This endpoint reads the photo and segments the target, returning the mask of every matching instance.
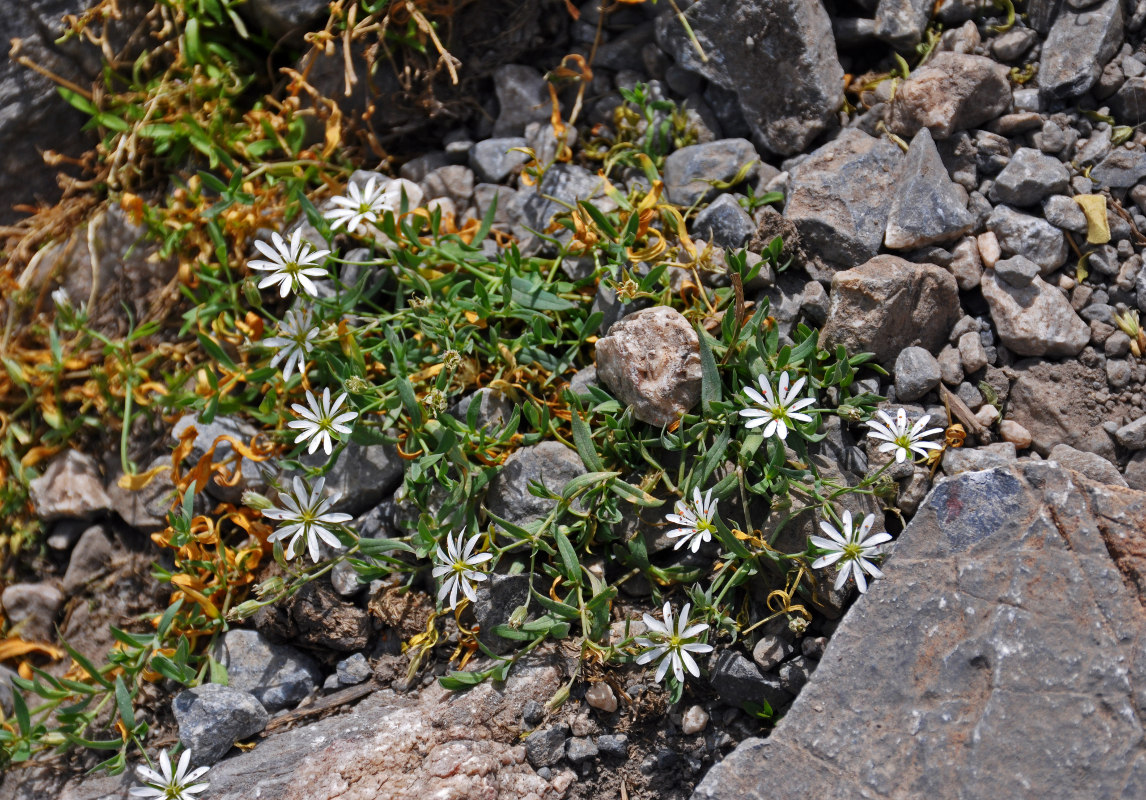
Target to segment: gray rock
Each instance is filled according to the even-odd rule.
[[[899,148],[886,139],[877,139],[855,129],[846,129],[838,138],[816,150],[798,166],[792,176],[784,216],[796,225],[803,247],[833,267],[847,269],[863,263],[877,254],[882,243],[903,155]]]
[[[227,670],[229,687],[251,693],[269,713],[296,706],[315,689],[321,674],[317,663],[312,657],[289,645],[274,643],[257,631],[234,629],[227,632],[214,648],[212,654]]]
[[[521,193],[525,196],[521,203],[523,222],[535,231],[545,231],[555,214],[568,210],[564,203],[574,206],[579,200],[593,200],[596,206],[606,212],[613,208],[597,199],[604,197],[605,180],[580,166],[569,164],[557,164],[548,169],[533,193]]]
[[[1011,91],[1006,68],[985,57],[955,53],[937,53],[926,65],[916,70],[898,88],[891,106],[889,128],[898,135],[912,137],[923,127],[929,128],[936,139],[946,139],[957,131],[975,127],[994,119],[1007,111],[1011,102]]]
[[[927,797],[968,797],[1052,797],[1068,800],[1134,796],[1146,755],[1142,723],[1134,710],[1143,685],[1141,583],[1133,564],[1143,551],[1143,495],[1089,483],[1052,464],[1025,464],[1006,470],[960,476],[939,484],[899,539],[884,575],[839,625],[815,674],[767,740],[748,739],[708,772],[692,800],[794,800],[798,798]],[[1075,701],[1064,706],[1054,694],[1067,692]]]
[[[112,503],[104,487],[97,463],[89,456],[78,451],[69,449],[51,460],[42,475],[29,482],[30,499],[37,515],[45,521],[69,518],[76,519],[89,519],[109,509]]]
[[[188,428],[193,428],[196,432],[190,453],[184,463],[185,468],[192,468],[217,440],[212,460],[216,462],[233,461],[235,453],[230,443],[218,437],[229,436],[249,445],[258,432],[253,426],[236,417],[221,416],[206,424],[198,422],[193,413],[183,415],[174,425],[170,437],[173,443],[177,443]],[[266,491],[267,485],[257,464],[245,458],[241,464],[241,476],[233,486],[221,483],[218,475],[213,476],[205,490],[219,500],[236,504],[240,503],[243,491],[250,490],[262,493]]]
[[[752,659],[761,672],[770,672],[776,669],[780,663],[791,656],[795,651],[795,646],[784,637],[768,634],[761,637],[754,647],[752,653]]]
[[[1055,20],[1043,45],[1038,74],[1038,82],[1041,96],[1047,102],[1077,97],[1091,89],[1097,82],[1105,66],[1121,45],[1123,33],[1123,15],[1120,0],[1104,0],[1101,4],[1083,11],[1064,7]]]
[[[656,31],[658,44],[680,65],[735,93],[743,116],[755,136],[767,149],[782,156],[802,152],[812,140],[835,124],[835,115],[841,104],[844,73],[837,56],[830,20],[821,3],[796,0],[742,0],[731,6],[722,0],[701,0],[685,10],[685,16],[708,59],[702,61],[681,21],[668,12],[658,17]]]
[[[445,165],[437,168],[426,174],[420,182],[423,189],[425,200],[444,198],[451,200],[457,208],[464,208],[472,200],[475,181],[475,174],[470,168],[462,165]]]
[[[475,402],[477,403],[475,429],[486,428],[488,435],[495,436],[510,421],[515,406],[503,393],[489,387],[483,387],[461,399],[450,412],[460,420],[467,421],[469,412]]]
[[[1018,212],[1004,204],[995,208],[987,222],[987,228],[995,234],[1003,251],[1012,255],[1022,255],[1039,265],[1043,275],[1047,275],[1062,266],[1067,261],[1068,249],[1063,232],[1043,219]]]
[[[328,1],[324,0],[251,0],[242,7],[242,11],[251,16],[274,39],[281,39],[289,35],[291,39],[301,42],[303,33],[309,30],[309,25],[329,13]]]
[[[595,364],[578,370],[570,379],[569,384],[569,388],[574,394],[581,395],[587,395],[590,386],[599,386],[596,368]]]
[[[1019,288],[1030,286],[1034,279],[1040,275],[1041,269],[1038,264],[1021,255],[1017,255],[1007,259],[1002,259],[997,262],[995,268],[996,275],[1012,287]]]
[[[171,459],[169,455],[160,455],[139,471],[145,474],[158,467],[168,467],[154,476],[148,484],[138,491],[134,491],[120,487],[117,478],[109,481],[106,490],[111,506],[128,525],[144,533],[151,533],[167,528],[166,514],[170,510],[176,491],[171,476]]]
[[[1125,189],[1133,187],[1146,177],[1146,152],[1133,151],[1119,148],[1114,150],[1090,170],[1090,178],[1100,187],[1107,187],[1117,189]]]
[[[18,583],[7,586],[0,597],[5,616],[9,624],[8,636],[17,636],[29,642],[52,643],[55,639],[54,629],[57,614],[64,601],[64,596],[56,586],[46,582]]]
[[[941,464],[945,474],[952,476],[962,473],[1007,466],[1017,458],[1016,446],[1010,442],[998,442],[986,446],[974,448],[973,447],[949,448],[944,451]]]
[[[1090,337],[1089,327],[1075,312],[1062,292],[1037,277],[1027,287],[1016,287],[1006,282],[997,274],[988,274],[983,279],[981,288],[997,332],[1004,345],[1014,353],[1024,356],[1075,356],[1088,344]]]
[[[1038,40],[1037,32],[1028,28],[1020,28],[1016,27],[1005,33],[996,37],[991,40],[991,52],[999,61],[1012,62],[1019,60]],[[1037,107],[1031,110],[1038,110]]]
[[[780,666],[779,673],[781,686],[791,694],[796,695],[807,682],[816,664],[803,656],[799,656]]]
[[[545,122],[549,120],[552,107],[545,80],[541,73],[533,67],[517,64],[508,64],[494,70],[493,82],[500,110],[494,126],[493,137],[521,136],[529,122]]]
[[[1012,367],[1014,375],[1007,407],[1007,417],[1025,428],[1031,435],[1033,448],[1044,458],[1056,444],[1065,443],[1077,449],[1095,453],[1113,461],[1115,457],[1114,444],[1102,426],[1107,416],[1106,408],[1094,401],[1095,394],[1108,388],[1105,370],[1087,366],[1077,361],[1054,363],[1034,359],[1022,361]]]
[[[337,495],[337,499],[332,507],[333,511],[358,515],[374,507],[393,492],[402,481],[405,465],[395,448],[390,444],[362,445],[350,441],[326,471],[324,493],[328,496]],[[319,467],[330,462],[330,458],[323,451],[302,456],[301,462],[308,467]]]
[[[974,374],[988,365],[989,360],[980,335],[975,333],[967,333],[959,338],[958,347],[963,369],[966,374]]]
[[[753,144],[745,139],[724,139],[708,143],[692,145],[678,149],[667,157],[663,171],[667,198],[674,203],[687,206],[716,196],[718,192],[712,185],[712,181],[731,181],[745,165],[760,160]]]
[[[692,224],[693,236],[702,238],[722,248],[738,249],[743,247],[747,240],[756,232],[756,225],[748,214],[731,195],[725,194],[719,197],[699,213]]]
[[[479,181],[495,184],[505,180],[529,161],[529,155],[512,149],[527,147],[527,141],[521,137],[509,137],[489,139],[475,143],[469,151],[469,164]]]
[[[622,402],[632,406],[636,418],[657,426],[668,425],[700,401],[701,373],[698,335],[681,313],[664,305],[630,314],[610,328],[607,336],[596,342],[596,359],[599,380]]]
[[[875,15],[875,35],[900,50],[912,49],[919,43],[933,11],[934,4],[926,0],[879,0]]]
[[[1115,117],[1120,123],[1136,125],[1146,120],[1146,77],[1132,77],[1125,81],[1114,96],[1109,99],[1110,108]]]
[[[521,193],[509,187],[488,183],[480,183],[474,186],[474,201],[477,214],[480,219],[484,219],[490,207],[496,202],[493,220],[494,226],[504,229],[513,225],[517,220]]]
[[[364,654],[356,653],[341,661],[336,664],[336,675],[340,686],[351,686],[360,684],[370,679],[373,675],[373,671]]]
[[[1021,207],[1035,205],[1049,195],[1060,194],[1068,190],[1069,172],[1062,162],[1033,148],[1019,148],[1005,168],[996,177],[989,196],[992,201]]]
[[[515,451],[505,461],[501,470],[492,481],[485,502],[491,512],[516,524],[520,524],[542,518],[550,512],[555,501],[537,497],[528,492],[530,481],[540,481],[551,491],[559,494],[567,482],[586,472],[584,465],[575,451],[556,441],[544,441]]]
[[[1116,331],[1108,336],[1103,343],[1104,352],[1108,359],[1116,359],[1125,357],[1129,351],[1130,339],[1123,331]]]
[[[963,381],[964,375],[961,356],[958,350],[950,345],[946,345],[937,357],[942,381],[949,386],[957,386]]]
[[[958,291],[954,277],[942,268],[927,264],[914,264],[894,256],[880,255],[858,268],[837,273],[832,280],[831,304],[821,337],[825,346],[831,348],[843,344],[849,353],[872,352],[882,366],[891,367],[900,351],[909,346],[918,345],[933,353],[942,347],[952,326],[960,315]]]
[[[1116,466],[1106,459],[1096,454],[1075,449],[1065,444],[1057,444],[1049,453],[1047,460],[1056,462],[1062,467],[1080,473],[1095,482],[1126,487],[1127,483]]]
[[[420,183],[433,171],[441,167],[447,166],[451,163],[449,155],[442,151],[431,151],[410,159],[399,168],[399,177],[415,183]],[[468,146],[465,151],[468,155]]]
[[[74,547],[62,583],[64,592],[70,595],[76,593],[88,583],[104,574],[110,568],[113,555],[117,549],[110,536],[103,526],[97,525],[85,530]]]
[[[477,602],[473,609],[475,618],[479,626],[479,641],[494,652],[499,654],[509,652],[518,646],[518,642],[498,636],[493,630],[496,626],[509,623],[511,616],[518,607],[526,604],[529,599],[530,576],[526,574],[507,575],[494,573],[487,582],[480,584],[477,590]]]
[[[597,746],[591,738],[585,737],[571,737],[565,744],[566,757],[572,764],[579,765],[584,762],[597,758],[599,751]]]
[[[217,684],[206,684],[180,692],[172,702],[172,709],[179,728],[179,739],[191,751],[193,764],[210,765],[220,760],[238,740],[244,739],[260,732],[266,727],[269,717],[266,710],[253,695],[237,689]]]
[[[778,677],[762,674],[754,663],[736,650],[727,649],[719,653],[713,666],[709,681],[724,702],[732,706],[750,708],[763,700],[769,704],[774,711],[788,704],[792,696],[781,688]]]
[[[1072,198],[1064,195],[1054,195],[1047,198],[1043,205],[1043,213],[1047,221],[1059,228],[1083,235],[1087,232],[1088,226],[1085,215],[1082,210]]]
[[[1134,451],[1146,449],[1146,416],[1142,416],[1119,428],[1114,434],[1115,441],[1121,446],[1129,450]]]
[[[560,762],[565,754],[565,742],[569,734],[569,727],[563,724],[559,724],[535,731],[525,738],[524,742],[527,760],[535,768],[550,767]]]
[[[619,758],[628,758],[628,738],[626,734],[609,734],[597,736],[596,742],[599,752],[603,755]]]
[[[929,129],[923,127],[914,137],[903,162],[895,195],[890,208],[884,239],[885,245],[890,249],[912,249],[929,244],[953,240],[969,232],[974,222],[972,215],[967,210],[967,191],[951,180],[936,148]]]
[[[941,379],[941,371],[939,363],[929,351],[921,347],[911,346],[901,351],[896,359],[894,371],[897,400],[909,402],[920,399],[938,385]]]
[[[983,271],[982,261],[977,243],[973,237],[967,237],[960,241],[953,250],[951,263],[949,269],[956,279],[959,289],[963,291],[968,291],[979,286]]]

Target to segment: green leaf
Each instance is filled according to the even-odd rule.
[[[588,214],[596,225],[612,240],[616,241],[618,237],[618,232],[611,222],[598,208],[588,201],[580,201],[580,205]]]
[[[609,488],[616,494],[635,504],[645,507],[657,507],[663,505],[664,500],[657,498],[640,488],[617,478],[610,483]]]
[[[126,728],[130,731],[136,727],[132,699],[123,681],[122,676],[116,676],[115,685],[115,694],[118,713]]]
[[[370,556],[377,556],[386,553],[398,550],[411,553],[415,553],[415,549],[405,542],[395,539],[379,539],[365,538],[359,540],[359,550],[363,555]]]
[[[718,368],[710,345],[708,341],[708,333],[701,327],[697,327],[702,373],[702,389],[701,393],[702,411],[706,416],[711,414],[711,404],[722,400],[722,388]]]
[[[519,276],[515,276],[510,279],[511,296],[512,302],[526,308],[538,311],[567,311],[577,308],[574,304],[546,290],[543,286],[536,284],[525,278]]]
[[[722,463],[731,438],[731,430],[730,426],[725,426],[717,436],[704,455],[698,465],[698,475],[695,485],[703,487],[717,467]]]
[[[621,473],[609,471],[599,471],[586,473],[578,476],[566,483],[562,491],[562,497],[566,500],[570,500],[587,488],[606,483],[611,479],[616,477]]]
[[[220,662],[212,656],[208,654],[209,674],[210,683],[212,683],[226,686],[229,685],[229,676],[225,665]]]
[[[60,86],[57,91],[63,99],[75,108],[93,117],[100,113],[99,110],[91,100],[76,92],[70,89]]]
[[[29,711],[22,695],[18,692],[12,692],[11,695],[15,714],[20,732],[23,737],[30,737],[32,729]]]
[[[162,641],[166,636],[173,622],[175,617],[181,609],[183,602],[183,598],[180,598],[165,611],[157,627],[156,638]]]
[[[577,585],[580,581],[580,574],[581,568],[574,549],[567,536],[560,528],[556,528],[553,533],[561,559],[564,574],[569,582]]]
[[[114,690],[113,684],[105,678],[89,659],[81,653],[73,648],[65,641],[61,639],[61,643],[68,653],[92,679],[108,690]]]

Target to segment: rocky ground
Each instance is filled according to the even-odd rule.
[[[759,253],[778,235],[792,264],[757,287],[785,337],[800,323],[822,329],[821,342],[873,354],[887,375],[866,371],[860,381],[892,406],[962,426],[966,440],[945,450],[937,474],[925,465],[896,465],[887,519],[898,535],[881,580],[841,618],[846,597],[828,599],[810,628],[798,635],[778,623],[721,652],[675,706],[641,667],[581,673],[559,709],[549,701],[579,670],[574,655],[547,644],[502,683],[451,694],[436,684],[457,642],[457,628],[412,675],[401,644],[425,630],[432,598],[379,582],[362,586],[346,565],[222,639],[217,654],[230,683],[150,698],[161,742],[180,740],[213,767],[211,796],[533,798],[936,797],[1141,797],[1146,791],[1143,677],[1143,509],[1146,504],[1146,338],[1136,324],[1146,305],[1146,55],[1143,0],[1027,0],[1012,25],[992,3],[978,0],[705,0],[683,4],[696,44],[665,4],[624,5],[606,15],[579,134],[611,122],[622,89],[645,83],[650,96],[683,104],[698,141],[669,155],[662,177],[673,203],[706,205],[689,223],[694,238]],[[103,653],[114,644],[108,629],[163,605],[167,594],[148,578],[155,554],[146,535],[164,526],[164,487],[126,495],[109,463],[74,452],[53,462],[32,489],[36,511],[49,523],[45,579],[12,583],[0,597],[7,620],[31,640],[65,639],[83,653]],[[528,158],[511,147],[553,147],[543,56],[493,67],[481,115],[459,122],[397,171],[463,216],[481,216],[497,196],[495,226],[531,253],[560,203],[603,196],[603,184],[589,161],[557,164],[535,188],[519,175]],[[403,461],[378,445],[341,460],[329,476],[361,535],[381,538],[401,531]],[[585,470],[573,451],[540,444],[514,454],[486,501],[502,517],[529,518],[529,480],[568,481]],[[131,777],[72,779],[82,760],[59,760],[6,775],[0,797],[123,797]],[[882,458],[862,435],[834,419],[820,453],[823,469],[853,483]],[[571,379],[618,391],[628,348],[645,346],[620,324],[598,343],[598,362]],[[576,19],[534,27],[545,52],[588,52],[596,34],[598,0],[589,0]],[[524,589],[514,576],[498,576],[473,610],[483,631],[505,621]],[[124,217],[108,211],[87,241],[123,253],[140,235]],[[160,292],[172,274],[143,259],[123,261],[123,282]],[[616,634],[648,608],[648,587],[632,581],[614,612]],[[642,307],[602,288],[595,302],[608,327]],[[248,441],[256,431],[240,418],[221,417],[201,431],[199,443],[226,432]],[[263,478],[249,463],[241,486],[211,488],[217,500],[233,499]],[[173,432],[153,431],[157,464],[192,420],[183,418]],[[784,715],[774,729],[749,713],[760,697]],[[798,551],[815,524],[809,514],[784,530]],[[496,396],[482,395],[482,415],[509,414]],[[740,201],[770,192],[784,199],[758,208]],[[82,265],[92,256],[83,248],[58,255]],[[906,76],[891,53],[907,54]]]

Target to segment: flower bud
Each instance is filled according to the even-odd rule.
[[[357,375],[353,375],[346,380],[344,386],[347,391],[354,394],[361,394],[367,392],[372,388],[372,384],[364,378]]]
[[[249,305],[253,307],[261,307],[262,303],[261,293],[257,286],[256,282],[252,279],[248,277],[242,283],[242,290],[244,298]]]
[[[255,510],[262,511],[274,508],[274,504],[265,496],[252,490],[245,490],[241,496],[241,503],[245,506]]]
[[[518,629],[525,621],[529,611],[525,605],[521,605],[516,607],[510,616],[508,622],[509,627],[513,629]]]

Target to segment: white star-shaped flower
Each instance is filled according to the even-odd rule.
[[[789,373],[782,372],[775,392],[769,379],[763,373],[757,378],[761,391],[759,392],[751,386],[745,387],[744,393],[761,408],[746,408],[739,411],[740,416],[748,418],[745,427],[750,428],[766,425],[763,434],[766,439],[774,434],[784,441],[790,428],[795,428],[795,422],[810,422],[812,417],[799,411],[815,403],[815,398],[797,399],[807,379],[801,376],[791,387]]]
[[[173,775],[171,760],[166,748],[159,755],[160,772],[143,765],[136,767],[136,775],[146,786],[131,788],[130,793],[133,797],[148,798],[156,798],[160,800],[194,800],[194,795],[208,789],[209,783],[194,783],[209,771],[209,767],[199,767],[188,773],[191,754],[190,750],[184,750]]]
[[[464,528],[455,538],[452,534],[447,534],[445,551],[440,544],[436,547],[435,560],[437,564],[432,571],[434,579],[445,578],[437,595],[438,602],[443,602],[449,595],[449,605],[445,608],[452,609],[457,606],[459,589],[471,602],[476,603],[477,599],[474,583],[487,580],[488,576],[475,568],[480,564],[492,559],[492,554],[487,552],[474,554],[474,551],[481,537],[480,533],[475,533],[463,546],[462,542],[465,532]]]
[[[318,289],[311,279],[328,275],[324,267],[315,265],[330,254],[330,250],[315,250],[311,244],[301,239],[301,230],[295,230],[288,244],[277,231],[272,234],[273,247],[262,241],[256,240],[254,245],[268,260],[251,260],[247,265],[254,270],[272,272],[258,283],[259,290],[279,283],[279,295],[284,298],[293,290],[298,291],[300,286],[308,295],[317,296]]]
[[[292,309],[287,312],[285,319],[278,326],[278,335],[261,340],[263,345],[270,348],[278,348],[269,365],[275,367],[283,361],[283,380],[288,381],[296,368],[301,374],[305,369],[305,363],[313,347],[313,341],[319,333],[313,322],[313,313],[308,309]]]
[[[673,513],[666,515],[667,520],[683,527],[669,531],[667,535],[671,538],[679,538],[675,545],[674,551],[688,544],[693,553],[698,552],[702,544],[711,540],[715,527],[712,521],[716,511],[716,501],[712,500],[712,489],[702,496],[699,487],[694,487],[692,503],[686,502],[683,498],[676,501]]]
[[[343,226],[351,235],[362,235],[368,232],[367,226],[376,227],[386,210],[396,212],[400,210],[402,193],[406,195],[408,208],[415,208],[420,204],[423,196],[422,189],[412,182],[404,179],[383,180],[380,184],[375,177],[371,177],[362,188],[355,182],[348,183],[346,196],[333,197],[330,201],[337,207],[325,213],[325,217],[330,223],[333,231]]]
[[[647,613],[642,616],[648,630],[648,636],[636,638],[636,643],[646,649],[636,658],[636,663],[641,665],[660,660],[655,676],[657,682],[662,681],[670,665],[677,682],[683,681],[685,669],[695,677],[700,677],[700,670],[692,654],[708,653],[713,649],[711,645],[692,641],[700,634],[709,628],[708,624],[702,623],[689,626],[688,621],[691,605],[686,603],[674,625],[672,605],[666,601],[662,610],[664,621],[658,621]]]
[[[871,420],[866,423],[870,427],[869,437],[885,442],[879,446],[879,452],[895,451],[896,463],[902,463],[914,453],[926,458],[929,450],[937,450],[943,448],[940,444],[925,440],[926,437],[943,432],[942,428],[924,429],[931,416],[925,414],[909,429],[906,409],[899,408],[894,422],[884,410],[880,409],[875,412],[883,421]]]
[[[891,540],[891,535],[885,532],[869,536],[875,518],[874,514],[867,514],[858,530],[853,530],[851,511],[845,510],[842,516],[844,530],[842,534],[829,522],[821,521],[820,528],[830,539],[814,536],[810,537],[812,544],[828,552],[815,560],[812,565],[813,570],[841,563],[834,587],[838,590],[844,586],[850,575],[854,575],[857,587],[862,594],[867,591],[867,581],[863,573],[867,572],[872,578],[883,578],[883,573],[868,559],[875,548]]]
[[[300,430],[294,442],[298,444],[310,439],[309,453],[313,454],[321,444],[327,456],[332,453],[332,433],[341,434],[350,434],[351,428],[343,424],[357,418],[357,412],[349,410],[339,414],[338,410],[347,399],[347,395],[344,391],[331,403],[330,389],[325,387],[320,401],[308,390],[306,395],[308,407],[298,403],[292,404],[291,408],[301,419],[289,422],[287,426]]]
[[[284,556],[289,561],[296,553],[296,544],[300,536],[304,538],[312,560],[317,563],[321,556],[319,540],[339,550],[343,546],[328,526],[337,525],[350,521],[353,517],[344,513],[336,513],[329,510],[339,496],[323,497],[325,478],[319,478],[309,492],[303,480],[296,476],[292,483],[293,491],[280,494],[279,499],[283,507],[263,510],[264,517],[285,523],[267,538],[272,542],[290,538],[284,549]]]

